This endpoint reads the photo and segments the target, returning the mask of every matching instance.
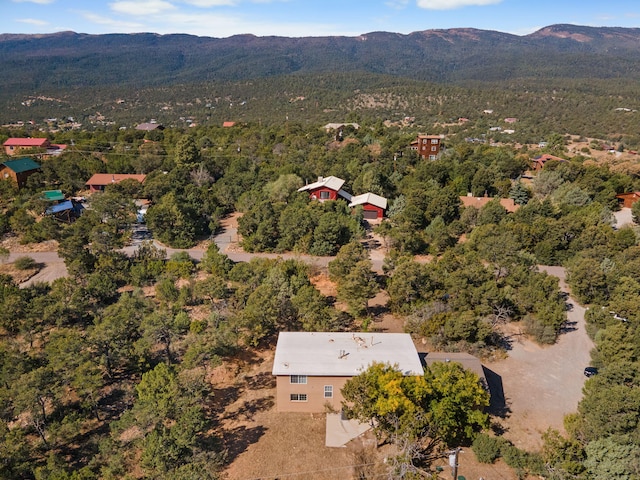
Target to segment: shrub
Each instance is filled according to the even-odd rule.
[[[17,258],[14,262],[14,267],[19,270],[27,270],[32,269],[37,267],[37,265],[36,261],[32,258],[27,256]]]
[[[501,448],[505,442],[499,438],[485,434],[479,433],[475,438],[472,444],[472,449],[478,461],[482,463],[493,463],[496,459],[500,457]]]

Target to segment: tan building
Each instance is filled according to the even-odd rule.
[[[418,353],[409,334],[397,333],[302,332],[281,332],[278,339],[272,373],[277,379],[277,392],[276,396],[277,410],[281,412],[324,412],[330,409],[337,411],[341,410],[342,397],[341,390],[348,380],[361,373],[373,363],[386,363],[396,366],[406,375],[422,376],[424,372]]]

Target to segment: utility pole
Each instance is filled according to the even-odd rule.
[[[449,463],[452,469],[452,476],[454,480],[458,480],[458,454],[463,450],[459,447],[450,452],[449,457]]]

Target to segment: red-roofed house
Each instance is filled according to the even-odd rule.
[[[298,189],[299,192],[305,191],[309,192],[310,198],[316,200],[322,201],[331,200],[336,200],[339,198],[343,198],[348,201],[352,201],[352,195],[342,189],[345,180],[332,176],[327,177],[319,177],[317,182],[312,183]]]
[[[107,185],[118,183],[124,180],[129,179],[138,180],[141,184],[145,181],[147,175],[141,174],[118,174],[96,173],[85,183],[91,192],[103,191]]]
[[[235,126],[236,122],[232,121],[224,121],[222,126],[225,128],[229,128]]]
[[[41,149],[45,150],[52,147],[50,141],[46,138],[10,138],[4,142],[5,153],[8,155],[25,154],[28,150]]]
[[[363,217],[366,219],[380,219],[384,217],[384,213],[387,207],[387,199],[373,193],[366,193],[352,197],[349,207],[355,207],[361,205],[363,208]]]
[[[464,207],[473,207],[477,209],[481,209],[483,207],[488,203],[495,199],[487,196],[482,197],[464,196],[459,196],[460,200]],[[507,212],[512,213],[516,211],[521,205],[515,204],[514,199],[508,198],[500,198],[499,201],[500,205],[504,207]]]
[[[633,192],[624,193],[620,194],[617,194],[616,197],[623,207],[628,208],[632,208],[633,204],[640,200],[640,191],[635,191]]]

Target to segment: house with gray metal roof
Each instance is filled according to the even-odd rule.
[[[309,192],[310,198],[314,200],[324,201],[329,200],[337,200],[338,198],[342,198],[348,201],[351,201],[352,195],[341,188],[346,181],[334,176],[324,177],[320,176],[316,182],[304,186],[298,189],[299,192]]]
[[[277,343],[272,374],[276,376],[277,392],[276,396],[277,410],[283,412],[324,412],[329,407],[334,410],[340,410],[343,399],[341,391],[347,381],[361,373],[374,363],[386,363],[394,366],[407,376],[422,376],[424,372],[420,358],[410,335],[402,333],[360,333],[338,332],[280,332]]]

